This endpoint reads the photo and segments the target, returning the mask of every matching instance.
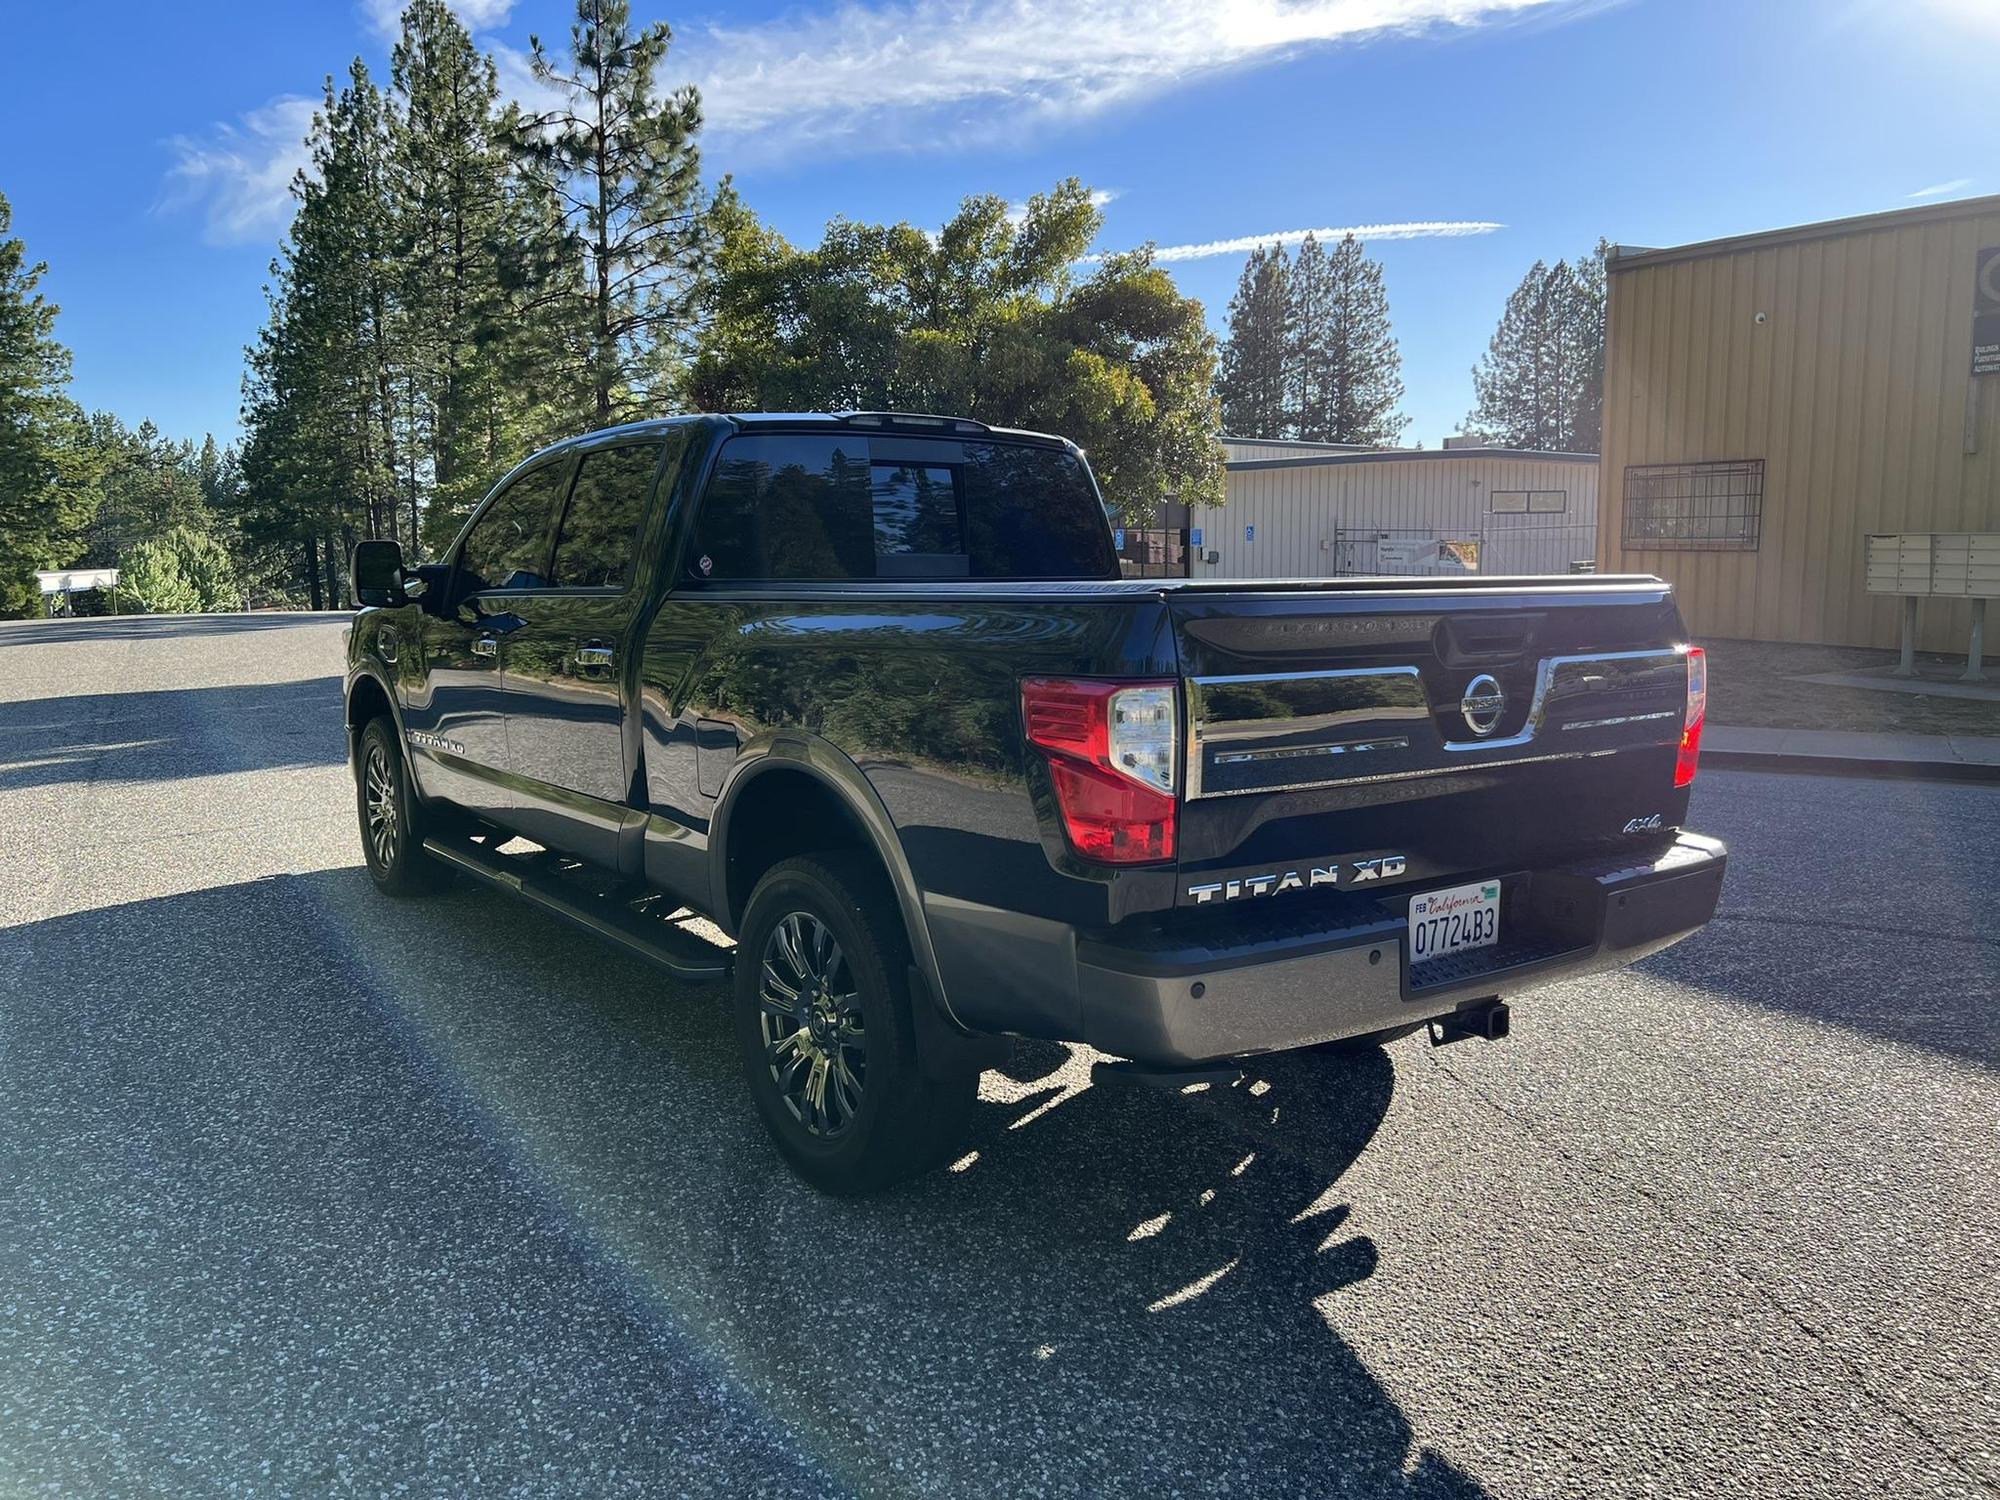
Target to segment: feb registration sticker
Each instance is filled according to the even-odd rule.
[[[1499,932],[1501,881],[1489,880],[1413,896],[1408,907],[1409,956],[1412,964],[1498,943]]]

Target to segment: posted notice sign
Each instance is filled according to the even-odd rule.
[[[1978,253],[1976,267],[1971,366],[1973,376],[2000,374],[2000,246],[1981,249]]]

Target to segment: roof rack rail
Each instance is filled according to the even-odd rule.
[[[987,433],[992,430],[986,424],[965,418],[923,413],[868,411],[844,411],[834,414],[842,421],[851,425],[869,427],[892,427],[964,433]]]

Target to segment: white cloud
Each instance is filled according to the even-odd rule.
[[[1223,72],[1268,63],[1314,48],[1391,34],[1448,33],[1532,18],[1559,19],[1592,12],[1603,0],[1000,0],[974,5],[964,0],[849,0],[819,14],[796,12],[758,24],[691,27],[679,36],[660,85],[699,84],[716,166],[727,167],[801,147],[850,152],[989,144],[1080,121]],[[176,137],[167,202],[205,205],[207,238],[225,243],[273,235],[288,219],[290,180],[307,159],[303,139],[315,103],[290,94],[200,137]],[[532,76],[525,52],[492,43],[504,94],[534,111],[557,102]],[[506,23],[516,0],[449,0],[455,11],[475,32]],[[362,16],[383,36],[394,35],[405,0],[358,0]],[[1185,255],[1231,253],[1225,248],[1173,247]]]
[[[516,0],[448,0],[450,8],[468,29],[475,32],[506,24]],[[373,29],[385,39],[393,39],[400,33],[402,12],[407,8],[408,0],[361,0],[361,10]]]
[[[1911,200],[1919,200],[1948,197],[1961,192],[1973,185],[1974,178],[1960,177],[1934,184],[1915,191],[1906,196]]]
[[[1593,7],[1581,0],[1003,0],[971,7],[960,0],[904,0],[889,4],[848,3],[818,15],[796,14],[749,26],[716,25],[684,31],[668,68],[700,85],[710,129],[767,153],[802,143],[856,150],[1001,141],[1156,96],[1206,76],[1279,59],[1310,48],[1384,35],[1464,30],[1528,16],[1566,14]]]
[[[1090,194],[1090,201],[1093,207],[1102,208],[1120,196],[1116,190],[1093,189]],[[1007,222],[1017,226],[1025,222],[1028,211],[1027,202],[1016,202],[1010,206],[1006,216]]]
[[[168,174],[164,206],[174,209],[199,204],[204,210],[204,238],[214,245],[277,237],[287,223],[291,206],[290,189],[294,176],[310,162],[306,139],[319,100],[286,94],[243,116],[239,125],[219,124],[204,138],[176,137],[168,141],[177,158]]]
[[[1259,247],[1275,244],[1294,245],[1310,235],[1322,243],[1336,243],[1350,233],[1363,242],[1425,238],[1453,238],[1488,234],[1506,227],[1494,221],[1412,221],[1408,222],[1285,230],[1213,241],[1155,248],[1153,259],[1157,262],[1176,262],[1230,255],[1245,255]],[[1103,256],[1090,256],[1089,261],[1101,260]]]

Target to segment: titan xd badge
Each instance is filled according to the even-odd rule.
[[[1358,860],[1336,861],[1323,865],[1187,885],[1186,894],[1196,904],[1268,896],[1296,890],[1351,885],[1400,877],[1407,869],[1407,859],[1399,854]]]

